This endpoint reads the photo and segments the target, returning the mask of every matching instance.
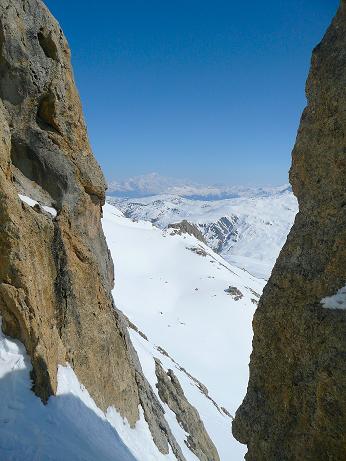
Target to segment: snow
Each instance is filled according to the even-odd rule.
[[[176,458],[170,449],[169,454],[165,455],[160,453],[153,440],[148,425],[145,420],[143,411],[140,407],[140,418],[134,429],[130,428],[128,422],[122,418],[118,412],[113,407],[109,407],[106,414],[107,419],[116,430],[124,444],[129,448],[131,452],[135,457],[137,461],[176,461]],[[118,461],[122,461],[121,457]]]
[[[246,392],[248,377],[248,367],[252,338],[252,318],[256,306],[254,302],[262,290],[265,282],[254,277],[247,272],[229,264],[220,256],[192,236],[171,235],[170,231],[158,229],[146,221],[133,222],[107,203],[104,207],[103,227],[115,264],[115,289],[113,294],[117,307],[124,312],[137,327],[148,336],[150,343],[138,337],[134,342],[148,380],[155,386],[156,378],[153,374],[153,356],[158,357],[158,352],[153,346],[163,347],[182,367],[208,387],[210,396],[234,415]],[[178,373],[185,392],[201,414],[203,421],[223,460],[240,461],[247,450],[232,437],[229,418],[220,414],[213,404],[199,390],[184,373]],[[244,296],[238,301],[224,291],[230,286],[236,286]],[[173,367],[161,353],[160,359],[168,367]],[[202,249],[207,256],[196,254],[195,248]],[[182,434],[175,431],[176,438],[181,440]]]
[[[346,310],[346,286],[345,286],[341,288],[340,288],[335,295],[328,297],[326,297],[321,300],[321,304],[322,304],[324,308],[331,309],[337,309]]]
[[[294,220],[298,208],[296,199],[288,189],[278,192],[262,196],[246,197],[211,201],[193,200],[171,195],[163,195],[134,199],[124,199],[108,198],[109,203],[112,203],[133,220],[146,220],[151,222],[159,228],[165,228],[170,224],[180,222],[184,219],[197,225],[211,248],[218,252],[231,264],[248,271],[257,277],[268,279],[272,269]],[[231,222],[228,229],[224,222],[224,217]]]
[[[33,199],[29,197],[24,195],[18,194],[18,195],[21,200],[22,201],[27,204],[31,207],[34,207],[35,205],[39,205],[43,210],[55,217],[57,216],[57,211],[54,207],[43,205],[40,204],[40,203]]]
[[[20,342],[7,337],[2,333],[0,324],[0,458],[9,461],[37,460],[54,461],[140,461],[175,461],[175,457],[171,455],[163,456],[155,446],[142,413],[141,418],[137,423],[135,429],[131,429],[114,408],[109,408],[106,415],[98,408],[86,389],[79,381],[71,367],[67,364],[58,368],[58,386],[57,395],[50,398],[46,406],[31,391],[32,384],[30,379],[31,363],[24,347]]]

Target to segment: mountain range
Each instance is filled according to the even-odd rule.
[[[292,190],[290,185],[270,186],[259,187],[238,185],[205,185],[193,182],[186,179],[179,179],[162,176],[154,172],[147,174],[133,177],[120,181],[114,180],[108,182],[108,195],[117,197],[132,198],[144,197],[163,194],[174,195],[193,199],[210,200],[217,200],[229,198],[252,197],[256,196],[261,197],[269,196],[275,193],[279,193]]]
[[[132,199],[111,197],[107,198],[108,203],[113,204],[123,212],[125,216],[135,221],[145,220],[162,229],[173,227],[178,232],[187,232],[198,237],[212,249],[230,263],[260,278],[268,279],[269,275],[281,248],[292,225],[298,208],[296,199],[290,190],[283,186],[264,193],[257,190],[251,195],[249,191],[241,197],[221,200],[199,200],[186,198],[175,195],[162,195]]]

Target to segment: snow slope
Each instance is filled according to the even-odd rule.
[[[211,201],[191,200],[177,196],[167,195],[157,196],[135,199],[124,199],[108,198],[108,202],[113,204],[121,210],[125,215],[133,220],[146,220],[152,222],[156,227],[164,228],[171,224],[186,220],[196,225],[212,249],[220,254],[230,263],[240,268],[244,268],[257,277],[268,279],[272,268],[293,223],[297,208],[296,200],[291,191],[283,189],[263,196],[257,196]]]
[[[0,459],[6,461],[137,461],[176,461],[172,453],[165,456],[160,453],[154,444],[149,429],[141,411],[141,418],[137,423],[135,429],[131,428],[111,406],[106,415],[98,408],[86,389],[78,380],[73,370],[68,364],[59,367],[57,396],[51,397],[46,406],[34,395],[31,389],[32,383],[30,377],[31,366],[30,359],[21,343],[2,334],[0,327]]]
[[[157,347],[163,348],[179,365],[207,386],[210,395],[220,407],[224,407],[233,415],[245,394],[248,377],[248,365],[251,349],[252,331],[251,322],[258,298],[265,281],[257,279],[244,270],[231,266],[209,248],[190,235],[171,235],[171,231],[158,229],[148,222],[134,222],[124,216],[116,208],[106,204],[104,208],[103,229],[114,260],[116,281],[114,295],[116,304],[147,337],[147,341],[134,332],[131,333],[145,373],[154,388],[156,383],[153,357],[159,358],[165,367],[174,369],[191,403],[196,406],[210,435],[218,450],[222,460],[237,461],[242,460],[245,450],[231,435],[231,419],[222,412],[202,393],[194,380],[183,372],[170,358],[160,352]],[[231,286],[240,291],[241,299],[225,291]],[[182,436],[174,432],[178,440]],[[190,451],[189,459],[194,460]]]
[[[31,390],[32,385],[29,374],[31,369],[31,364],[24,347],[21,343],[5,336],[0,330],[0,459],[8,461],[37,460],[91,460],[99,459],[103,461],[119,459],[126,461],[134,461],[134,457],[124,445],[114,430],[102,415],[84,388],[80,385],[71,368],[67,367],[59,367],[58,380],[59,384],[57,396],[51,398],[46,406],[35,396]]]

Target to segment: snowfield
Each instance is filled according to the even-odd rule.
[[[171,235],[172,230],[162,230],[145,221],[134,222],[127,218],[116,208],[106,204],[104,208],[103,227],[109,247],[114,258],[116,283],[113,295],[117,306],[148,338],[148,342],[135,332],[130,332],[147,378],[155,391],[156,379],[154,371],[154,357],[159,358],[165,368],[171,368],[177,376],[189,401],[197,408],[207,430],[218,450],[222,460],[237,461],[243,459],[246,449],[231,436],[231,418],[217,408],[200,390],[195,381],[179,368],[184,369],[208,388],[209,394],[219,407],[224,407],[232,416],[241,402],[247,387],[249,358],[251,350],[252,332],[251,323],[258,299],[265,282],[236,267],[232,267],[206,245],[190,235]],[[181,428],[177,431],[172,427],[177,440],[181,440]],[[186,456],[188,460],[196,460],[189,450]],[[176,363],[159,351],[163,349]],[[169,418],[175,421],[175,416],[168,411]],[[234,291],[228,292],[230,286],[240,291]]]
[[[176,195],[163,195],[134,199],[108,197],[107,201],[121,210],[125,216],[135,221],[140,220],[145,220],[164,230],[168,225],[186,220],[196,226],[200,230],[209,246],[231,264],[245,269],[257,277],[268,279],[275,262],[291,227],[298,209],[296,198],[290,190],[284,187],[279,190],[267,191],[265,195],[255,195],[222,200],[207,201],[186,199]]]

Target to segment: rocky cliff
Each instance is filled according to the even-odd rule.
[[[155,442],[161,453],[173,452],[178,460],[185,459],[164,418],[164,411],[143,375],[138,359],[130,342],[123,316],[115,308],[111,294],[113,283],[113,266],[101,226],[102,207],[105,197],[105,181],[90,149],[78,94],[75,87],[70,61],[70,51],[62,31],[41,0],[0,0],[0,273],[0,311],[4,333],[23,342],[32,360],[33,390],[45,403],[57,388],[57,366],[69,362],[80,380],[102,411],[113,405],[133,427],[139,417],[140,405]]]
[[[322,41],[314,50],[306,89],[308,104],[303,114],[294,149],[290,180],[299,202],[299,213],[266,287],[253,321],[254,335],[248,391],[233,424],[233,433],[238,440],[248,445],[247,461],[326,460],[340,461],[346,459],[346,295],[340,291],[346,284],[346,29],[346,1],[342,0],[337,14]],[[338,292],[340,296],[329,304],[326,299]]]
[[[100,407],[104,409],[113,402],[133,424],[138,416],[135,374],[129,362],[125,334],[113,307],[110,293],[113,283],[113,270],[100,223],[101,208],[104,201],[105,185],[104,178],[90,150],[78,95],[74,84],[68,46],[60,28],[40,1],[12,1],[1,0],[0,5],[0,121],[1,125],[0,170],[0,254],[0,305],[4,332],[23,341],[32,358],[34,387],[36,393],[45,401],[56,389],[57,363],[71,362],[81,381],[90,391]],[[39,203],[33,208],[19,197],[29,197]],[[43,206],[56,209],[56,215],[46,212]]]

